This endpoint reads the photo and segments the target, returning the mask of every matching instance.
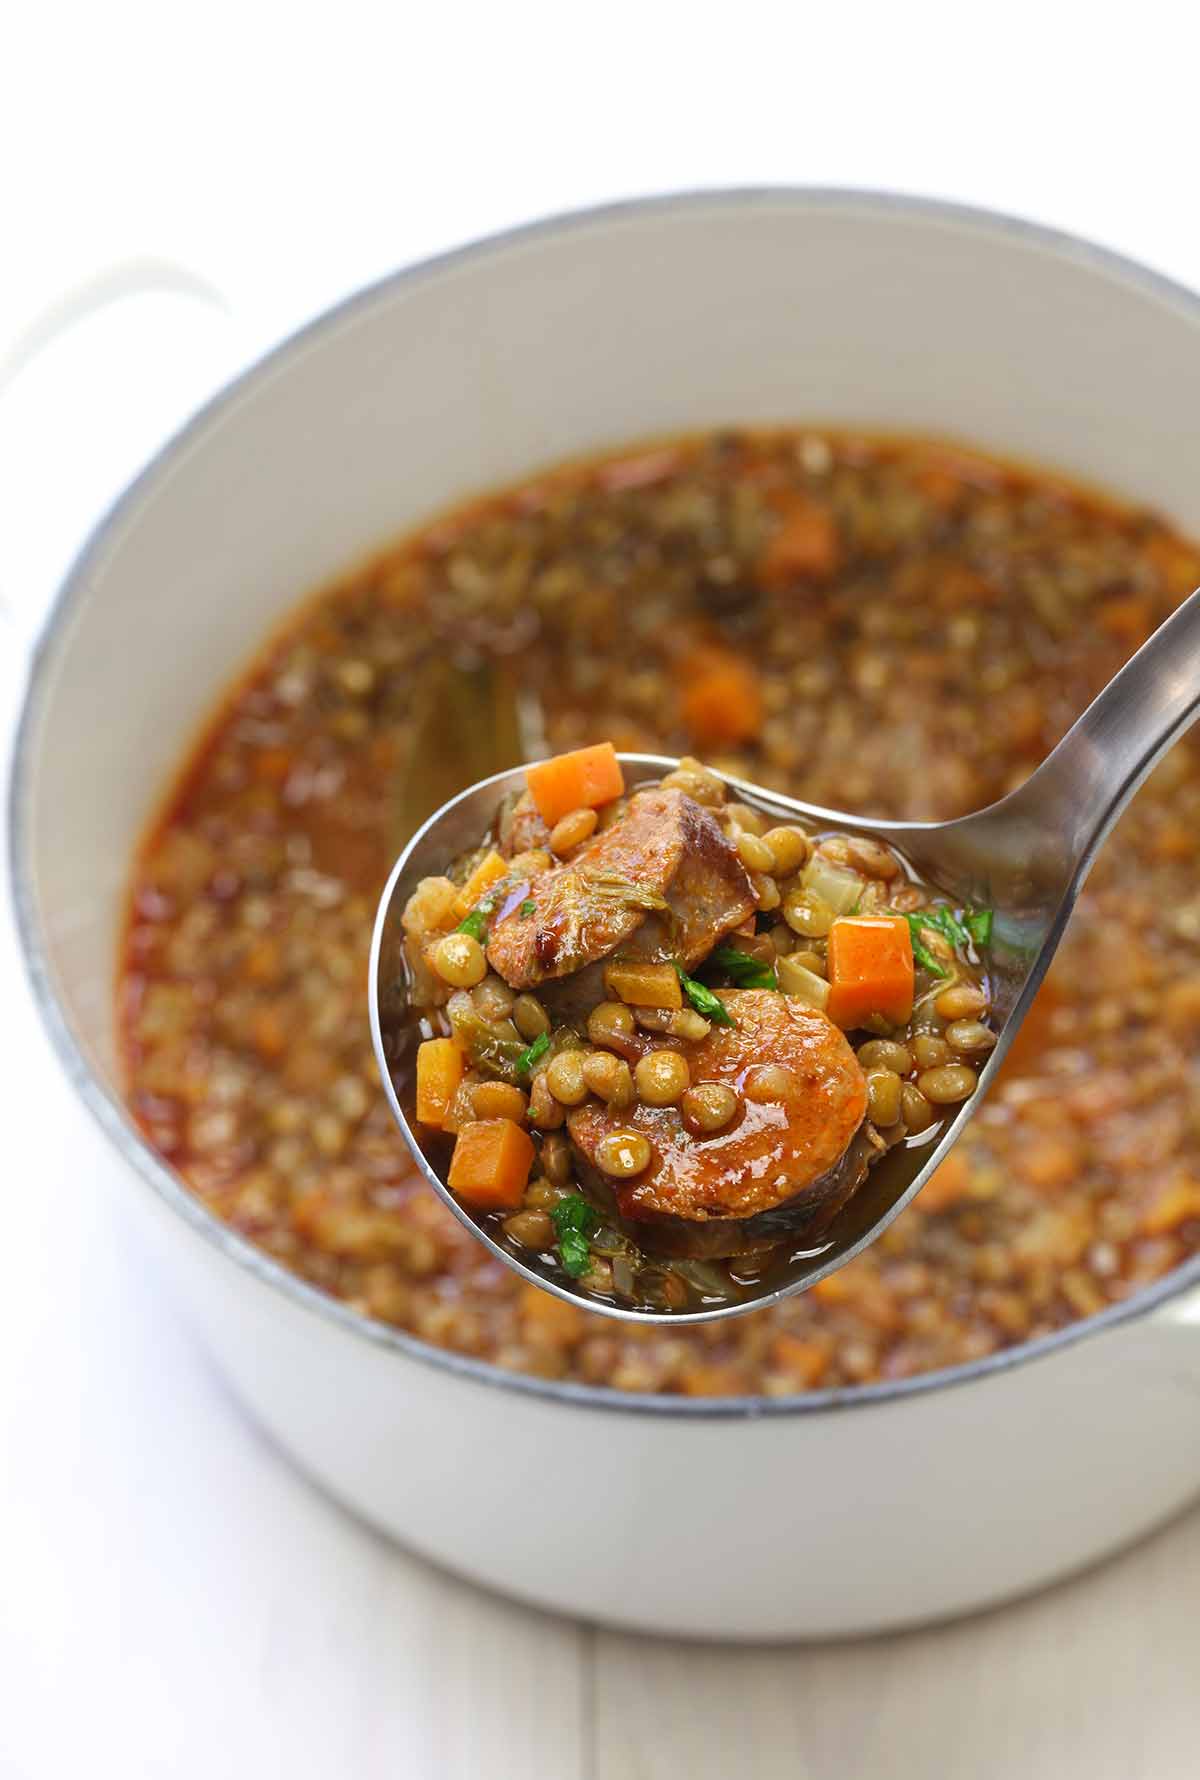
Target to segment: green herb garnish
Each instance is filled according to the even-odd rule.
[[[962,922],[949,907],[939,905],[920,912],[925,925],[941,933],[954,946],[966,946],[970,941],[970,934]]]
[[[734,947],[720,946],[712,953],[709,961],[718,966],[731,978],[738,987],[778,990],[778,979],[775,969],[749,954]]]
[[[557,1246],[558,1252],[565,1271],[574,1278],[578,1278],[590,1270],[591,1264],[590,1246],[586,1238],[576,1232],[569,1231],[562,1236]]]
[[[557,1249],[565,1270],[575,1279],[588,1271],[591,1265],[589,1238],[599,1223],[598,1213],[581,1194],[572,1194],[559,1201],[550,1214],[558,1238]]]
[[[938,931],[938,924],[928,918],[928,914],[924,911],[919,914],[907,914],[905,918],[909,924],[914,960],[935,976],[945,978],[950,974],[938,961],[919,938],[923,928],[931,927]]]
[[[914,957],[937,975],[944,976],[949,974],[938,965],[926,948],[919,943],[920,928],[927,928],[939,933],[956,948],[966,948],[973,942],[979,946],[985,946],[990,942],[994,912],[990,909],[966,909],[960,918],[950,907],[937,905],[907,916],[913,939]]]
[[[536,1037],[517,1059],[516,1067],[518,1075],[529,1075],[536,1063],[549,1051],[551,1040],[549,1032],[543,1032]]]
[[[992,935],[994,911],[989,908],[967,910],[964,915],[964,924],[977,946],[984,947],[990,944]]]
[[[582,1194],[574,1193],[563,1197],[551,1210],[551,1219],[560,1235],[569,1230],[577,1230],[586,1235],[591,1234],[599,1221],[597,1212]]]
[[[497,897],[494,893],[484,896],[458,926],[456,931],[468,934],[481,944],[485,943],[488,933],[488,924],[497,904]]]
[[[521,917],[527,918],[533,915],[536,911],[536,901],[533,899],[527,899],[521,903],[518,911]]]
[[[694,1009],[717,1024],[729,1027],[735,1026],[734,1020],[716,994],[701,983],[686,974],[677,960],[674,965],[684,993]]]

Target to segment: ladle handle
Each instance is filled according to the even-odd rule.
[[[1192,593],[1113,678],[1019,791],[994,809],[1016,824],[1019,819],[1056,841],[1077,883],[1083,880],[1101,844],[1131,797],[1168,749],[1200,713],[1200,593]]]

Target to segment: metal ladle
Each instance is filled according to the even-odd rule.
[[[1152,768],[1194,718],[1200,705],[1200,598],[1192,594],[1119,672],[1022,787],[982,811],[945,823],[871,821],[820,808],[729,777],[730,793],[779,822],[797,821],[811,829],[841,829],[893,843],[921,874],[960,906],[987,906],[995,911],[988,961],[997,1042],[980,1074],[978,1089],[928,1145],[912,1137],[889,1153],[811,1247],[783,1256],[741,1301],[679,1312],[640,1310],[581,1294],[566,1278],[499,1243],[449,1191],[423,1148],[412,1121],[414,1048],[405,1038],[401,914],[421,877],[442,873],[453,858],[478,845],[505,794],[524,789],[524,767],[515,767],[472,786],[437,810],[412,837],[396,862],[380,902],[370,959],[370,1015],[373,1041],[389,1103],[420,1171],[463,1224],[505,1264],[546,1290],[622,1320],[682,1324],[736,1315],[802,1291],[865,1249],[916,1195],[953,1145],[998,1071],[1054,955],[1079,892],[1106,835]],[[622,755],[628,783],[659,778],[679,764],[666,756]],[[987,704],[980,702],[979,722],[987,724]]]

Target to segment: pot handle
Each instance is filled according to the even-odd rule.
[[[231,320],[231,308],[222,292],[204,277],[171,260],[152,256],[137,256],[111,264],[66,290],[31,319],[0,354],[0,402],[12,392],[30,366],[77,327],[110,307],[132,298],[167,295],[203,305]],[[32,639],[39,615],[22,611],[10,590],[0,589],[0,619],[12,633]],[[171,421],[180,419],[180,397],[178,388],[173,393]],[[162,397],[158,397],[159,432],[164,431],[161,421]]]

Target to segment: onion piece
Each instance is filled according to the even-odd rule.
[[[811,895],[821,900],[838,915],[847,914],[859,900],[864,888],[864,880],[859,874],[828,859],[818,853],[813,855],[801,876],[802,887]]]
[[[776,970],[780,988],[784,994],[824,1013],[830,994],[830,985],[826,980],[786,955],[777,961]]]

